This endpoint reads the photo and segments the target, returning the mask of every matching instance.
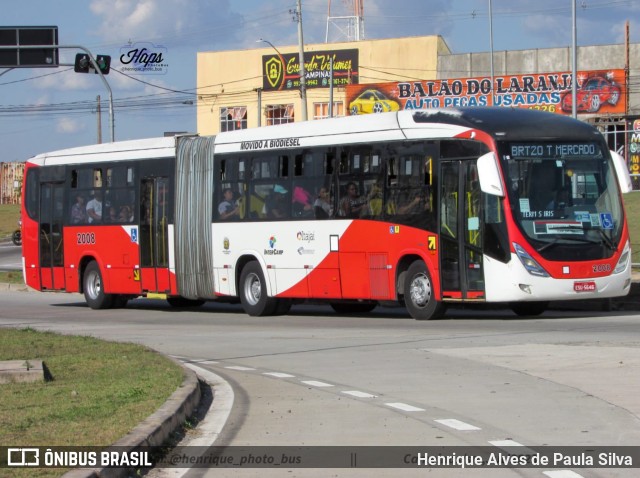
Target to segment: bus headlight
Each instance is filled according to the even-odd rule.
[[[617,274],[623,272],[627,267],[628,263],[631,253],[630,244],[628,240],[624,247],[623,252],[612,274]]]
[[[542,277],[549,277],[549,275],[528,253],[518,244],[514,242],[513,245],[517,255],[523,265],[528,272],[532,275]]]

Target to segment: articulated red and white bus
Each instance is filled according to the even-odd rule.
[[[221,133],[214,137],[183,136],[101,144],[38,155],[27,162],[23,195],[23,261],[26,284],[36,289],[83,293],[90,308],[122,307],[135,296],[162,297],[175,306],[194,306],[209,300],[240,301],[247,314],[258,316],[286,313],[294,301],[326,301],[338,312],[367,312],[379,304],[400,303],[416,320],[440,316],[448,304],[506,303],[519,315],[542,314],[549,301],[617,297],[628,293],[631,280],[631,249],[621,194],[632,189],[623,158],[610,151],[596,128],[564,116],[520,109],[488,108],[407,111],[297,123]]]

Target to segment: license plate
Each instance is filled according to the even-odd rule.
[[[592,292],[596,291],[596,283],[593,281],[578,281],[574,282],[574,291],[577,292]]]

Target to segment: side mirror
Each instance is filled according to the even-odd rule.
[[[626,163],[625,159],[619,154],[611,149],[610,153],[612,157],[614,164],[616,174],[621,191],[624,194],[631,192],[633,188],[630,175]]]
[[[489,152],[478,158],[477,163],[478,173],[480,186],[482,191],[488,194],[501,197],[505,197],[505,194],[502,183],[501,176],[496,157],[493,152]]]

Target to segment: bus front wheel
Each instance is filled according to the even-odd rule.
[[[251,316],[267,316],[273,314],[278,304],[276,299],[272,297],[268,297],[265,279],[261,267],[257,262],[253,261],[248,263],[241,271],[239,293],[241,303],[246,313]]]
[[[437,301],[433,293],[433,284],[424,262],[420,260],[416,260],[410,265],[407,271],[404,283],[404,300],[406,308],[412,317],[417,320],[427,320],[440,317],[444,312],[444,306],[441,302]]]
[[[99,266],[94,260],[88,264],[85,270],[83,278],[83,290],[86,301],[90,308],[95,310],[100,309],[106,309],[111,307],[114,298],[109,294],[105,294],[103,281]]]

